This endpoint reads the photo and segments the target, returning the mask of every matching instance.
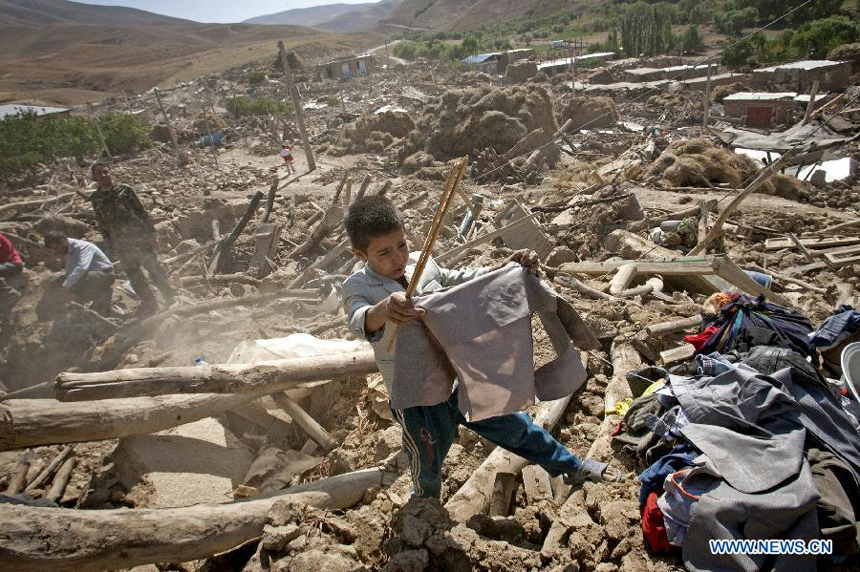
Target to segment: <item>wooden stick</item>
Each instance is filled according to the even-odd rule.
[[[66,489],[77,460],[74,454],[65,461],[58,471],[50,489],[45,498],[53,502],[58,503]]]
[[[223,504],[204,504],[178,508],[83,510],[0,504],[0,558],[5,570],[20,572],[80,572],[112,570],[167,561],[184,562],[200,559],[226,551],[262,535],[270,509],[278,501],[307,505],[330,510],[344,510],[360,502],[369,489],[383,487],[391,481],[395,471],[390,467],[375,467],[303,484],[259,498]]]
[[[692,317],[650,325],[646,327],[646,332],[649,336],[658,337],[686,330],[690,328],[696,327],[702,324],[703,320],[702,315],[697,315]]]
[[[6,489],[5,494],[11,496],[20,493],[26,485],[26,481],[31,462],[32,452],[28,449],[21,458],[16,466],[15,471]]]
[[[297,124],[305,153],[308,167],[308,171],[314,171],[316,167],[312,148],[308,136],[304,121],[302,106],[299,94],[293,80],[291,68],[289,64],[287,53],[282,41],[278,41],[278,47],[281,58],[284,76],[287,82],[288,90],[292,99],[293,105],[296,115]]]
[[[64,461],[73,451],[73,447],[69,445],[62,449],[60,453],[54,458],[48,466],[44,468],[32,482],[26,487],[25,491],[28,493],[38,488],[47,482],[47,481]]]
[[[807,106],[802,123],[804,125],[808,124],[811,118],[811,114],[814,108],[815,101],[816,97],[819,87],[819,80],[815,80],[812,87],[810,98],[810,100]]]
[[[269,190],[268,194],[266,207],[263,215],[261,219],[261,224],[267,223],[270,217],[273,210],[275,198],[276,196],[279,184],[279,180],[277,176],[275,176]]]
[[[310,415],[284,393],[273,393],[271,396],[275,403],[292,418],[295,423],[301,427],[309,437],[322,447],[326,451],[334,447],[336,443],[335,439]]]
[[[440,230],[443,220],[449,209],[455,191],[459,186],[468,163],[468,157],[464,157],[458,168],[454,168],[449,175],[448,181],[443,191],[443,195],[435,214],[433,222],[424,244],[418,261],[406,291],[406,297],[411,298],[418,284],[425,267],[430,257],[430,253]],[[397,335],[398,327],[396,323],[388,347],[388,352],[392,351]]]
[[[220,264],[221,255],[225,253],[230,249],[244,229],[256,211],[259,204],[263,197],[262,191],[257,191],[251,200],[246,211],[229,236],[218,245],[209,268],[209,274],[215,274]]]

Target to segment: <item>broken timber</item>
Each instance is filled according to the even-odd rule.
[[[56,394],[59,401],[81,401],[194,393],[234,393],[253,392],[265,387],[271,389],[270,393],[297,388],[305,383],[355,375],[363,375],[377,370],[372,350],[351,354],[339,354],[266,361],[253,364],[225,364],[204,366],[178,367],[132,368],[92,373],[60,373],[56,379]]]
[[[267,497],[232,503],[158,509],[79,510],[0,504],[0,558],[5,570],[20,572],[76,572],[112,570],[168,561],[183,562],[206,558],[214,554],[224,552],[262,535],[268,512],[276,502],[302,503],[323,509],[344,510],[360,502],[368,490],[384,486],[393,471],[386,467],[376,467],[314,481],[284,490]]]

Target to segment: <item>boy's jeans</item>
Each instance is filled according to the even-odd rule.
[[[414,486],[413,495],[424,498],[440,498],[442,484],[441,467],[454,439],[458,425],[463,425],[497,445],[543,467],[552,477],[576,471],[581,467],[581,460],[570,452],[551,436],[549,432],[534,423],[528,414],[520,412],[469,423],[458,409],[458,389],[455,389],[448,401],[432,406],[421,406],[391,411],[403,428],[403,446],[409,462]]]

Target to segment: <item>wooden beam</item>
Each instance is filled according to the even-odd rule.
[[[304,430],[306,434],[318,444],[326,451],[332,449],[336,444],[335,440],[319,423],[297,404],[285,393],[273,393],[271,396],[275,403],[292,418],[294,422]]]
[[[685,344],[659,353],[661,360],[664,365],[669,365],[681,362],[684,362],[692,358],[695,354],[696,350],[694,346],[690,344]]]
[[[307,505],[330,510],[344,510],[360,502],[369,489],[382,487],[393,473],[390,469],[379,467],[331,477],[289,488],[266,497],[218,505],[197,505],[179,508],[83,510],[0,504],[0,558],[6,570],[18,572],[92,572],[130,568],[140,565],[167,562],[184,562],[206,558],[214,554],[224,552],[262,535],[268,512],[279,501]]]
[[[278,41],[278,46],[283,68],[283,72],[293,104],[296,115],[297,123],[308,165],[308,171],[314,171],[316,167],[313,152],[304,122],[303,111],[299,94],[293,80],[292,72],[289,63],[286,50],[282,41]]]
[[[373,352],[368,350],[360,352],[266,361],[253,364],[219,364],[206,366],[139,368],[132,368],[92,373],[61,372],[56,379],[56,394],[59,401],[82,401],[180,394],[255,392],[262,387],[269,387],[273,393],[296,388],[313,382],[356,375],[364,375],[377,370]]]
[[[650,336],[655,337],[659,337],[683,331],[700,326],[704,322],[701,314],[690,317],[646,326],[646,333]]]
[[[802,125],[808,124],[811,118],[811,114],[814,108],[815,101],[816,97],[819,87],[819,80],[815,80],[813,84],[810,96],[810,99],[806,108],[803,120],[802,121]]]

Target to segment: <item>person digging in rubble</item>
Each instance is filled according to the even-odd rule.
[[[420,317],[425,311],[415,307],[405,292],[419,253],[410,254],[405,236],[405,228],[400,214],[388,198],[370,195],[356,201],[348,208],[345,223],[353,254],[366,265],[343,282],[343,293],[349,329],[373,344],[377,363],[391,395],[394,356],[382,339],[387,322],[398,325]],[[567,482],[574,484],[586,481],[619,481],[622,475],[618,469],[593,460],[581,461],[522,411],[469,423],[458,408],[458,390],[456,386],[448,401],[431,406],[420,406],[391,411],[403,428],[403,444],[411,469],[415,496],[439,499],[441,492],[441,468],[459,425],[464,425],[492,442],[541,466],[552,476],[564,475]],[[518,250],[497,267],[451,270],[439,267],[431,258],[422,276],[422,282],[437,282],[444,287],[460,284],[514,262],[537,272],[539,265],[538,255],[530,250]],[[426,447],[416,447],[414,443],[426,443]]]
[[[15,304],[21,296],[20,292],[7,282],[7,279],[19,274],[23,271],[24,263],[19,253],[9,239],[0,232],[0,316],[5,315]]]
[[[156,253],[157,244],[155,228],[149,216],[132,188],[125,184],[114,184],[108,165],[102,162],[96,162],[92,168],[92,175],[99,188],[89,197],[98,220],[100,231],[107,242],[109,251],[118,258],[122,266],[141,302],[139,312],[145,314],[157,310],[157,302],[154,294],[143,273],[144,268],[162,295],[167,306],[173,305],[174,295],[165,271],[159,262]]]
[[[84,303],[92,302],[91,308],[104,316],[109,316],[112,297],[112,286],[115,280],[115,276],[112,263],[101,249],[91,242],[69,238],[60,231],[52,231],[45,234],[45,245],[54,254],[64,260],[66,274],[55,284],[59,287],[51,294],[62,296],[64,292],[69,299]]]
[[[293,161],[291,142],[289,140],[285,140],[282,145],[280,155],[283,159],[285,163],[287,170],[288,175],[296,172],[295,168],[292,163]]]

